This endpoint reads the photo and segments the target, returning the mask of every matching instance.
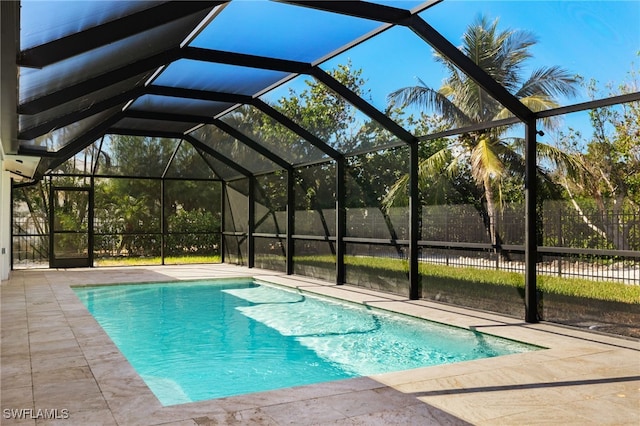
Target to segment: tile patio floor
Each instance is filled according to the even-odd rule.
[[[13,271],[10,280],[1,283],[1,425],[59,424],[64,425],[173,425],[253,424],[428,425],[516,425],[529,424],[578,425],[640,425],[640,342],[598,335],[547,324],[525,324],[518,320],[424,301],[408,301],[404,298],[348,286],[333,286],[323,282],[230,265],[179,266]],[[162,406],[72,292],[70,285],[158,281],[241,276],[257,276],[276,283],[384,308],[543,346],[549,349],[520,354],[353,379],[166,407]],[[38,417],[38,410],[58,409],[57,416],[69,418],[53,420],[9,418],[11,410],[34,409],[27,417]]]

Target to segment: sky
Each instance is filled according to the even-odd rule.
[[[589,79],[594,78],[601,82],[620,82],[631,67],[631,63],[640,61],[640,0],[614,1],[579,1],[567,0],[545,1],[467,1],[445,0],[423,12],[419,15],[456,46],[461,46],[462,35],[470,23],[483,14],[493,19],[499,18],[499,28],[526,30],[535,34],[538,39],[538,44],[532,47],[533,58],[531,64],[548,66],[557,65]],[[403,28],[397,28],[389,34],[370,41],[368,50],[364,44],[342,55],[338,60],[348,56],[355,62],[366,63],[366,71],[372,75],[383,74],[387,84],[381,86],[382,91],[393,90],[395,83],[415,84],[415,77],[407,78],[410,70],[428,84],[439,85],[443,76],[442,67],[431,60],[431,49],[409,31]],[[375,47],[378,42],[383,46],[379,49]]]
[[[499,18],[499,29],[513,29],[531,31],[539,42],[530,49],[533,55],[527,70],[522,71],[527,75],[535,68],[542,66],[559,66],[588,80],[595,79],[602,89],[608,82],[616,86],[625,80],[634,63],[637,70],[640,64],[640,0],[588,1],[561,0],[549,1],[517,0],[471,1],[446,0],[422,12],[420,16],[456,46],[461,46],[462,35],[470,23],[483,14],[492,19]],[[446,75],[444,68],[433,60],[433,49],[407,28],[395,27],[320,65],[325,71],[350,60],[354,68],[361,68],[371,94],[371,102],[381,110],[387,105],[387,94],[399,88],[418,84],[418,77],[430,87],[439,88]],[[586,113],[578,113],[565,118],[566,126],[583,128],[588,118]],[[560,100],[561,106],[589,100],[585,89],[581,90],[577,98]],[[298,81],[275,91],[272,96],[284,95],[287,87],[301,87]]]

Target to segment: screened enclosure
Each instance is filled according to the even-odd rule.
[[[640,96],[636,69],[640,5],[636,2],[540,2],[390,1],[72,2],[62,10],[56,2],[21,1],[16,11],[17,137],[7,153],[40,159],[31,175],[16,172],[12,190],[12,267],[60,267],[201,262],[228,262],[389,292],[411,299],[425,299],[510,315],[534,322],[545,320],[640,338]]]

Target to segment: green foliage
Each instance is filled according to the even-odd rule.
[[[153,265],[161,263],[161,257],[117,257],[115,258],[101,258],[95,262],[97,266],[130,266]],[[165,264],[193,264],[216,263],[220,263],[221,259],[218,255],[207,256],[191,255],[184,255],[180,256],[165,256]]]
[[[346,181],[346,190],[347,208],[370,207],[381,207],[384,197],[393,183],[402,177],[408,167],[408,149],[404,147],[390,150],[375,152],[348,158],[348,173]],[[396,205],[408,205],[407,198],[403,204],[399,201]]]
[[[102,144],[95,144],[86,150],[86,163],[93,163],[87,158],[98,158],[97,172],[101,175],[113,175],[113,178],[95,178],[94,189],[95,196],[94,219],[95,240],[93,249],[98,258],[113,256],[129,256],[140,257],[159,256],[162,249],[162,203],[164,195],[164,212],[167,218],[166,228],[170,234],[166,238],[166,251],[178,254],[190,253],[217,253],[219,244],[217,232],[220,228],[220,202],[221,186],[219,182],[188,180],[189,177],[212,177],[213,173],[199,152],[186,142],[169,139],[132,136],[111,136]],[[79,218],[86,218],[86,206],[82,206],[70,199],[64,199],[58,203],[65,207],[56,210],[58,223],[65,228],[80,229],[88,224],[78,223]],[[89,186],[88,179],[54,175],[54,186]],[[78,171],[75,160],[63,164],[59,172],[84,173],[91,169],[87,166]],[[164,194],[160,178],[165,171],[173,178],[183,178],[180,180],[164,180]],[[98,154],[97,146],[103,148]]]
[[[589,112],[590,118],[594,131],[584,156],[587,164],[591,166],[590,171],[592,176],[600,178],[593,181],[587,181],[585,188],[594,198],[613,201],[622,193],[626,199],[627,204],[625,208],[637,209],[640,204],[640,102],[635,101],[613,107],[597,108]],[[632,71],[629,76],[634,80],[620,86],[617,91],[612,91],[608,94],[612,96],[626,94],[638,89],[639,82],[636,73]],[[591,82],[589,89],[592,94],[596,92],[595,82]]]
[[[31,258],[36,258],[42,260],[47,260],[49,256],[49,190],[47,181],[40,181],[32,185],[13,189],[13,205],[12,232],[14,236],[27,235],[34,235],[30,238],[19,238],[20,243],[16,244],[14,238],[13,251],[14,260],[21,260]]]
[[[168,226],[172,233],[166,237],[165,254],[169,256],[175,256],[191,254],[205,255],[212,255],[218,253],[220,241],[220,218],[211,211],[199,210],[180,210],[175,214],[168,217]]]
[[[118,136],[111,139],[111,153],[112,165],[117,168],[117,174],[125,176],[148,177],[159,177],[165,169],[179,141],[172,139],[131,136]]]
[[[355,108],[335,93],[322,84],[312,79],[305,81],[307,87],[299,93],[290,88],[289,96],[279,99],[274,107],[298,124],[309,131],[321,140],[330,144],[340,151],[350,151],[356,143],[351,128],[356,123]],[[362,77],[362,69],[352,69],[351,63],[337,65],[335,69],[328,71],[330,75],[351,91],[362,97],[367,97],[367,92],[364,88],[366,82]]]
[[[636,101],[613,106],[597,108],[589,111],[589,118],[593,131],[588,136],[572,128],[559,134],[559,145],[581,158],[586,170],[579,177],[568,173],[563,178],[566,197],[570,200],[571,209],[589,228],[589,240],[582,244],[592,244],[592,240],[606,240],[606,248],[625,250],[640,250],[640,223],[637,215],[640,210],[640,102]],[[637,92],[640,85],[637,72],[632,69],[627,80],[617,87],[607,86],[607,96],[614,96]],[[603,96],[595,81],[591,81],[586,84],[586,89],[592,98],[598,98]]]
[[[96,180],[95,187],[95,196],[94,227],[96,234],[109,234],[96,239],[97,246],[95,251],[110,253],[114,251],[131,255],[160,255],[160,248],[158,238],[146,234],[160,232],[161,209],[160,200],[160,184],[159,180],[141,179],[112,178]]]

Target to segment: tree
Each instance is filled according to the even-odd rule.
[[[569,151],[580,157],[585,165],[585,177],[581,179],[564,179],[563,182],[571,204],[586,225],[599,236],[607,240],[613,248],[621,250],[637,250],[639,246],[631,244],[640,238],[639,221],[637,213],[640,209],[640,131],[640,101],[621,104],[613,107],[597,108],[589,111],[589,117],[593,132],[586,140],[580,131],[572,129],[566,134],[560,133],[560,143]],[[640,85],[637,72],[632,69],[627,80],[617,87],[607,85],[608,95],[612,96],[638,92]],[[595,81],[591,81],[586,85],[591,99],[597,98],[600,91]]]
[[[42,180],[28,185],[14,185],[12,202],[13,206],[12,222],[13,226],[13,235],[19,237],[13,241],[13,252],[14,260],[33,259],[48,260],[49,256],[49,180]]]
[[[538,41],[532,33],[520,30],[498,30],[498,19],[491,21],[485,16],[481,16],[464,32],[461,50],[476,64],[529,108],[535,111],[557,107],[556,96],[571,96],[575,94],[578,81],[565,70],[556,66],[536,68],[529,76],[525,77],[522,72],[525,63],[532,57],[530,49]],[[496,244],[495,216],[501,201],[500,197],[502,180],[508,167],[512,164],[522,163],[522,153],[523,141],[519,138],[506,138],[507,126],[469,132],[459,135],[453,142],[453,146],[447,146],[421,161],[419,168],[420,182],[427,181],[432,177],[444,174],[451,178],[459,174],[465,162],[473,180],[483,191],[488,219],[488,231],[492,244]],[[388,98],[393,104],[414,105],[436,111],[454,129],[474,124],[485,123],[509,117],[511,113],[477,85],[475,81],[458,69],[440,54],[436,52],[435,59],[446,67],[448,75],[441,87],[437,90],[429,87],[421,80],[418,86],[402,88],[391,93]],[[550,146],[539,147],[538,155],[544,155],[559,163],[565,162],[570,167],[576,168],[576,162]],[[392,188],[386,199],[388,206],[402,187],[400,182]],[[549,120],[545,124],[553,126],[553,122]]]
[[[191,176],[209,178],[212,174],[201,153],[187,142],[170,139],[120,135],[112,136],[100,154],[99,174],[121,176],[109,179],[97,179],[95,185],[95,225],[98,235],[96,246],[98,251],[126,253],[132,256],[160,255],[160,234],[166,231],[170,235],[166,237],[167,254],[201,253],[218,246],[220,184],[213,181],[190,180]],[[163,193],[160,179],[167,169]],[[163,207],[165,219],[164,230],[162,226]]]

